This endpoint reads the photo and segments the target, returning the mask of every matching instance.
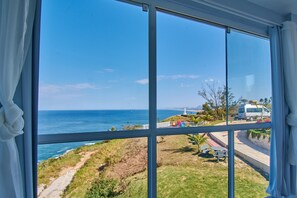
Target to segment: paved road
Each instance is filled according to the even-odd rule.
[[[270,160],[269,151],[257,146],[251,142],[246,138],[246,132],[244,131],[235,131],[234,134],[234,146],[235,154],[236,154],[255,166],[255,167],[259,168],[266,173],[269,173],[269,162]],[[224,146],[228,146],[228,132],[223,132],[219,133],[211,133],[211,137]]]
[[[266,173],[269,174],[269,164],[270,160],[269,151],[258,146],[254,144],[246,138],[246,131],[235,131],[234,134],[234,142],[235,154],[239,156],[247,161],[256,167],[260,169]],[[228,143],[228,132],[219,132],[215,133],[210,134],[212,138],[223,146],[227,147]]]

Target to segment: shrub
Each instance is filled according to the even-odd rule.
[[[188,136],[188,139],[192,144],[197,145],[197,152],[200,153],[201,151],[201,144],[202,146],[205,142],[206,144],[207,139],[207,135],[206,137],[204,133],[203,135],[198,134],[191,134],[186,136]]]
[[[123,130],[133,130],[142,129],[142,125],[125,125],[124,127],[123,125]]]
[[[91,187],[87,192],[85,197],[88,198],[96,198],[109,197],[113,197],[117,195],[118,194],[116,191],[117,181],[112,179],[98,179],[93,182]]]
[[[269,129],[249,129],[251,130],[247,130],[247,137],[257,138],[258,140],[262,135],[263,140],[264,139],[267,137],[268,137],[270,142],[270,134],[271,130]]]
[[[108,166],[109,166],[115,163],[115,162],[114,158],[108,157],[107,156],[104,160],[104,163]]]
[[[261,136],[261,133],[257,133],[256,136],[257,134],[257,139],[259,140]]]

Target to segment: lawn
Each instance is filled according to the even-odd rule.
[[[75,175],[71,183],[64,192],[63,197],[84,197],[89,189],[92,187],[94,181],[101,178],[116,180],[117,185],[113,192],[119,197],[147,197],[147,142],[146,138],[138,138],[134,139],[114,140],[108,142],[82,147],[71,152],[56,160],[47,160],[39,165],[39,182],[49,183],[51,177],[58,177],[60,169],[73,166],[80,158],[84,153],[92,151],[92,156]],[[210,156],[197,155],[196,151],[196,147],[189,143],[186,135],[176,135],[172,136],[164,136],[164,141],[159,141],[157,149],[157,161],[158,165],[157,174],[157,183],[158,197],[227,197],[228,165],[227,161],[220,161],[218,164],[215,159]],[[269,182],[262,175],[240,160],[235,158],[235,193],[236,197],[264,197],[268,195],[264,192]],[[49,173],[50,177],[44,178]],[[53,169],[54,173],[50,173]]]
[[[228,193],[228,187],[227,172],[224,170],[214,171],[210,171],[204,168],[187,167],[171,166],[164,166],[159,168],[158,167],[157,176],[158,174],[157,191],[158,197],[211,197],[209,198],[216,197],[220,198],[223,197],[227,197]],[[264,192],[267,186],[267,183],[262,181],[258,179],[252,180],[245,178],[241,178],[240,176],[236,176],[236,186],[235,197],[249,197],[254,198],[259,197],[265,197],[268,195]],[[140,174],[128,179],[132,181],[123,194],[118,197],[146,197],[147,187],[146,183],[147,181],[145,174]]]

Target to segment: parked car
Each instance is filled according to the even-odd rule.
[[[243,104],[245,105],[241,105],[238,109],[238,119],[251,120],[255,120],[258,118],[268,118],[271,116],[271,112],[269,109],[262,105],[257,105],[247,104]]]

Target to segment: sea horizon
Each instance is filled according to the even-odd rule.
[[[114,110],[39,110],[38,117],[38,134],[48,134],[71,133],[80,133],[94,131],[100,132],[107,131],[114,127],[118,130],[123,130],[124,126],[131,125],[144,125],[149,123],[148,119],[149,117],[147,109],[143,110],[139,109],[119,110],[112,109]],[[92,141],[90,142],[82,142],[66,143],[52,144],[38,145],[38,162],[51,158],[57,158],[70,150],[89,144],[99,141]],[[180,115],[183,110],[178,110],[158,109],[157,112],[158,121],[164,120],[165,118],[176,115]]]

